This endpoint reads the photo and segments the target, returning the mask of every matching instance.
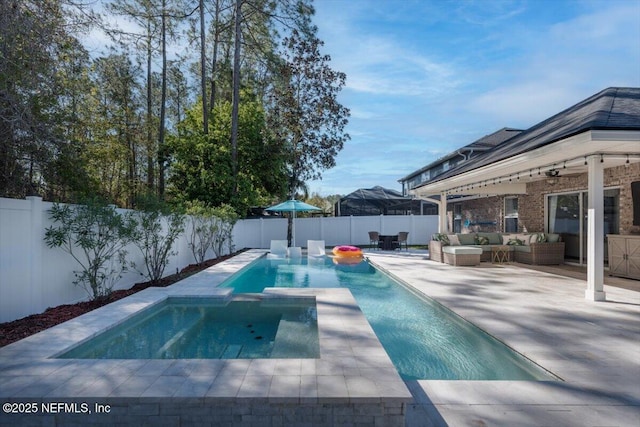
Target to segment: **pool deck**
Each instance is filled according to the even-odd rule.
[[[144,291],[33,336],[0,349],[0,400],[4,402],[74,402],[107,403],[127,410],[119,417],[111,412],[111,421],[134,425],[130,415],[150,425],[308,425],[395,425],[403,417],[407,426],[640,426],[640,292],[605,285],[607,302],[592,302],[584,299],[585,280],[525,268],[519,264],[482,264],[476,267],[455,267],[428,260],[425,252],[371,252],[366,254],[374,264],[475,324],[562,379],[543,382],[511,381],[442,381],[426,380],[402,382],[348,291],[343,289],[271,290],[317,297],[322,359],[188,360],[74,360],[49,358],[70,345],[107,328],[116,318],[122,319],[159,300],[161,295],[225,295],[229,290],[212,288],[265,251],[251,250],[166,288]],[[107,415],[92,417],[82,413],[69,413],[67,407],[62,413],[41,417],[0,414],[0,425],[109,425]],[[268,413],[270,405],[282,408],[281,414]],[[381,396],[397,406],[381,407]]]
[[[606,302],[591,302],[584,298],[586,281],[527,268],[520,264],[497,264],[485,263],[475,267],[456,267],[428,260],[424,253],[372,252],[366,254],[373,263],[467,319],[559,377],[564,381],[534,382],[512,381],[440,381],[424,380],[407,382],[416,400],[407,413],[406,426],[640,426],[640,292],[605,285]]]

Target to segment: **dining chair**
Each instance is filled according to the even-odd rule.
[[[371,246],[372,244],[374,249],[377,248],[379,248],[379,232],[375,231],[370,231],[368,232],[369,236],[369,243]]]

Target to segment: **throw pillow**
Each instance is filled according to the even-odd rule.
[[[449,242],[450,245],[455,246],[459,246],[460,244],[460,242],[458,236],[454,234],[450,235],[447,235]]]
[[[489,243],[489,238],[485,236],[482,236],[476,235],[475,239],[475,243],[478,245],[488,245]]]
[[[530,243],[543,243],[547,241],[546,235],[543,233],[536,233],[531,236]]]
[[[511,238],[507,243],[507,245],[516,246],[523,246],[524,244],[525,243],[521,240],[517,238]]]
[[[434,240],[442,242],[445,246],[450,244],[449,240],[447,235],[443,233],[437,233],[433,235],[434,239]]]
[[[508,245],[510,240],[512,239],[511,235],[510,235],[507,234],[502,236],[503,241],[503,245]]]

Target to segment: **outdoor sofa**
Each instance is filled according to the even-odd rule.
[[[455,261],[451,254],[453,247],[443,252],[443,248],[448,246],[464,248],[478,248],[482,250],[479,262],[492,262],[492,248],[496,246],[508,246],[507,250],[510,252],[510,259],[517,262],[535,265],[547,265],[562,264],[564,260],[565,243],[561,241],[561,235],[554,233],[522,233],[518,234],[504,233],[480,232],[476,233],[434,234],[429,244],[430,259],[440,262],[444,262],[454,265],[462,265]]]

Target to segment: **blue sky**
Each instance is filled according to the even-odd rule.
[[[347,82],[339,100],[352,111],[347,131],[351,137],[338,157],[336,167],[324,172],[322,180],[309,182],[310,190],[324,195],[349,193],[359,188],[369,188],[377,185],[400,190],[399,179],[455,149],[506,126],[525,129],[609,86],[640,86],[640,0],[475,0],[457,1],[435,0],[316,0],[316,22],[320,37],[325,43],[323,52],[332,56],[332,68],[347,73]]]

